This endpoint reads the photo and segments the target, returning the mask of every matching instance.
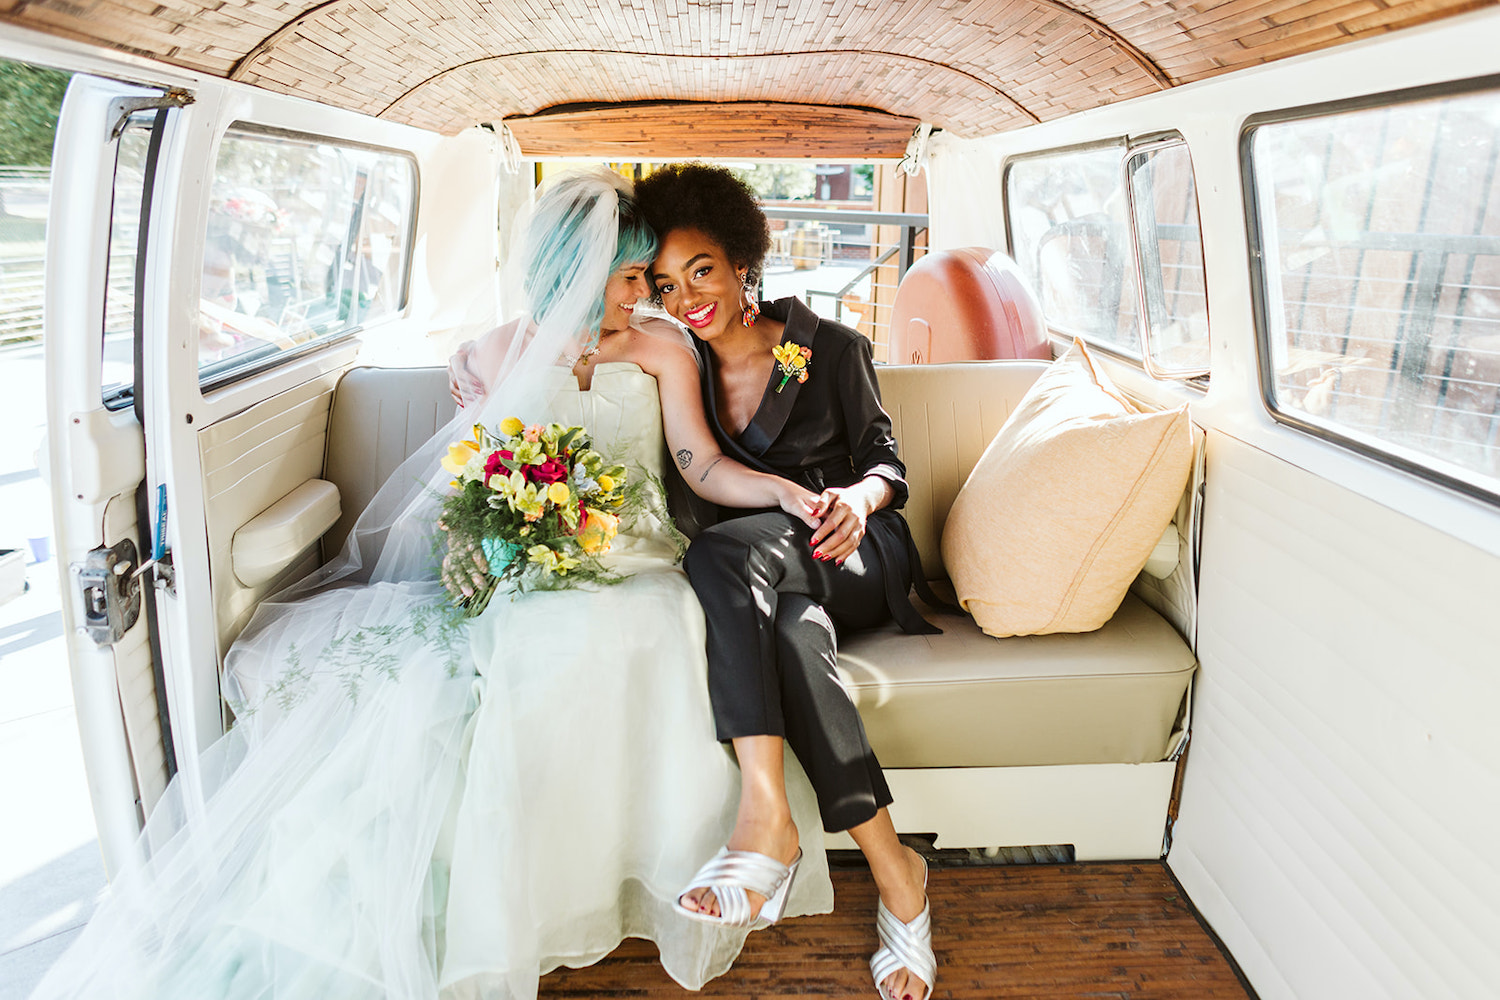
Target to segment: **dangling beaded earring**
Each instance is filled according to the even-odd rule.
[[[742,315],[742,325],[747,328],[754,327],[760,313],[754,290],[746,284],[743,288],[743,297],[745,305]]]

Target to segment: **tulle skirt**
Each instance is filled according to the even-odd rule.
[[[691,920],[670,907],[675,894],[728,837],[738,793],[738,770],[713,735],[704,677],[702,613],[683,574],[656,561],[629,568],[637,574],[617,587],[496,598],[482,617],[458,627],[439,614],[442,592],[432,583],[388,583],[337,589],[276,608],[257,618],[230,658],[244,715],[202,758],[205,795],[191,795],[175,780],[149,820],[138,861],[116,875],[105,903],[33,997],[208,998],[532,998],[540,975],[557,966],[591,964],[629,935],[656,940],[669,975],[692,989],[729,968],[745,936]],[[825,912],[833,906],[823,853],[807,851],[788,912]],[[804,775],[789,755],[788,787],[805,844],[821,842],[815,800]]]

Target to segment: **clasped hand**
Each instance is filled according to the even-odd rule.
[[[483,590],[488,581],[489,567],[482,550],[472,539],[459,537],[449,534],[447,551],[442,562],[440,578],[443,586],[456,603]],[[440,521],[438,526],[446,532],[448,527]]]
[[[812,512],[819,522],[811,538],[814,558],[823,561],[831,560],[840,565],[857,550],[865,534],[867,518],[881,505],[864,482],[853,486],[828,488],[818,495]]]

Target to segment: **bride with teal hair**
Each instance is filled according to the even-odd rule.
[[[675,326],[635,314],[656,242],[621,179],[604,172],[564,177],[537,200],[519,255],[521,314],[465,348],[453,370],[460,413],[390,476],[359,520],[339,557],[261,606],[226,658],[220,686],[236,722],[203,756],[201,787],[174,780],[143,831],[137,860],[118,874],[94,919],[40,985],[34,997],[189,998],[533,998],[545,971],[596,962],[629,935],[654,940],[667,973],[694,990],[730,967],[749,929],[703,924],[673,907],[681,885],[734,827],[740,772],[715,737],[707,693],[703,613],[679,565],[679,538],[666,516],[644,513],[622,526],[603,562],[623,582],[561,590],[497,592],[477,618],[458,618],[451,603],[482,583],[487,568],[477,547],[448,542],[438,523],[448,479],[440,460],[477,423],[495,429],[505,418],[586,426],[597,448],[647,484],[675,474],[708,502],[778,508],[811,520],[811,494],[786,480],[750,470],[721,454],[704,420],[695,359]],[[822,851],[811,851],[780,893],[777,915],[829,911],[833,898]],[[788,760],[788,787],[809,843],[819,835],[816,800],[798,764]]]

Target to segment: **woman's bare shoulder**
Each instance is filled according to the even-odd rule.
[[[629,358],[654,375],[663,366],[697,365],[696,353],[684,332],[668,321],[652,317],[644,317],[633,323],[630,331]]]

